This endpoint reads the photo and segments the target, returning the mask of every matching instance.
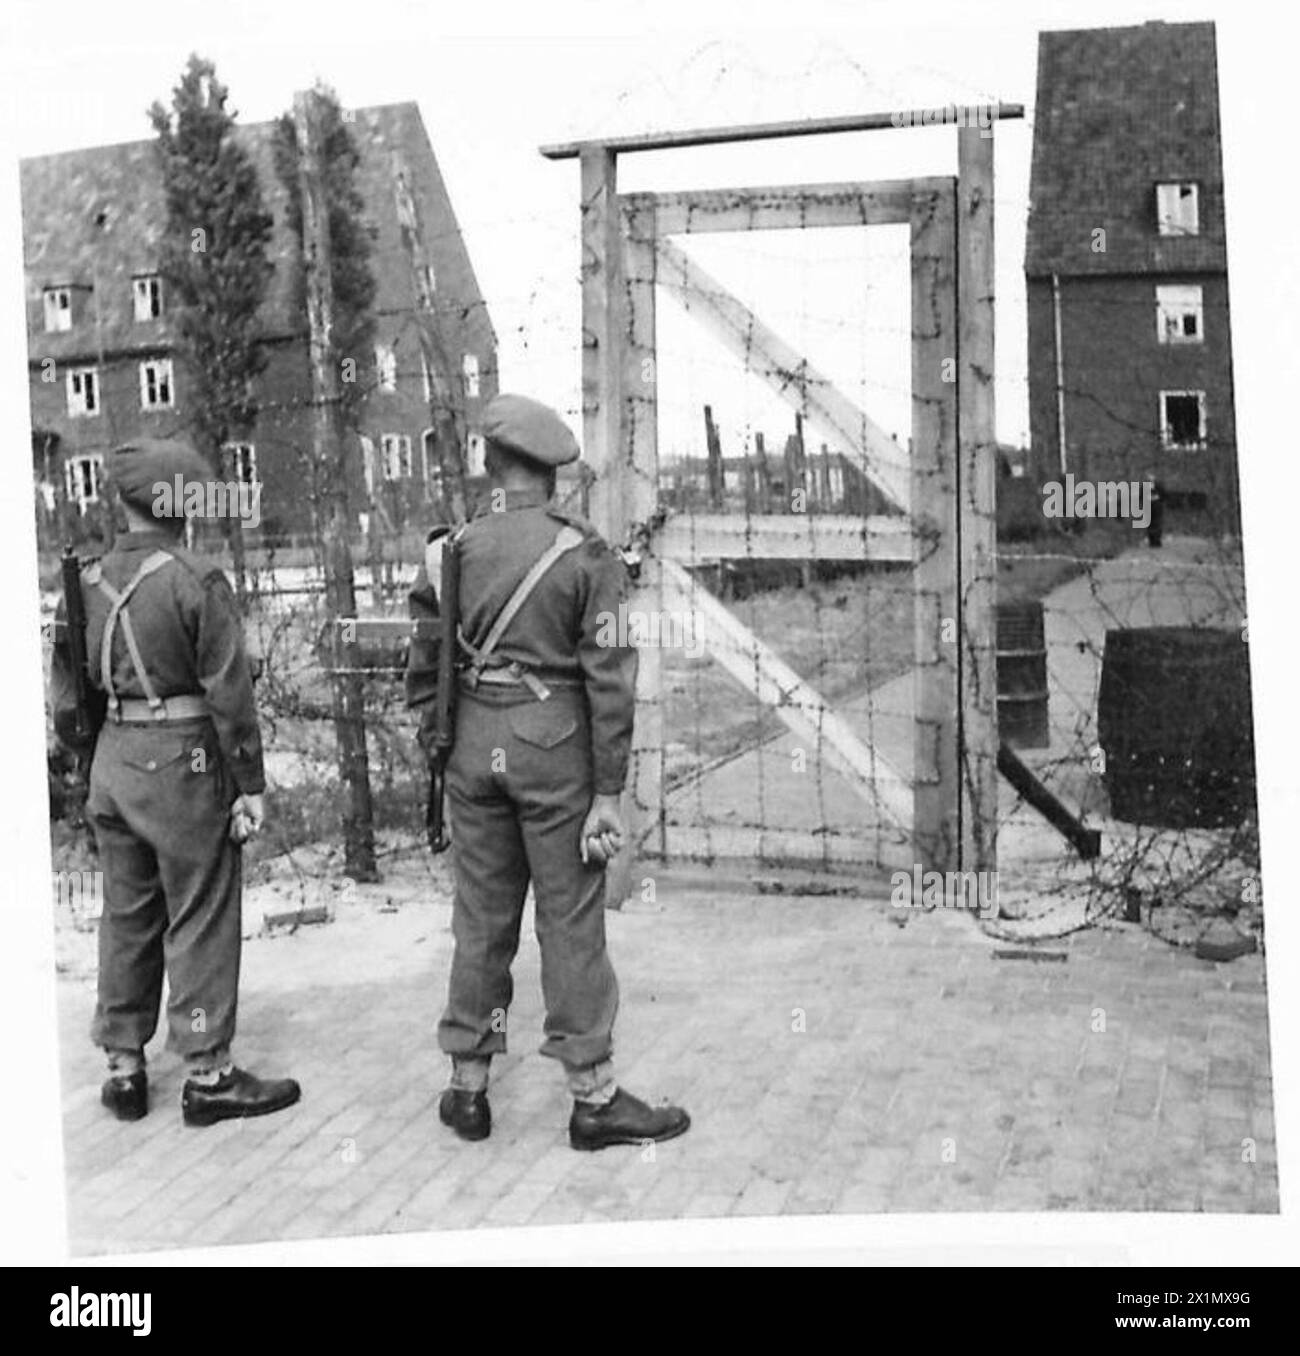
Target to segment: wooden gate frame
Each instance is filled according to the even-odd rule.
[[[914,861],[928,870],[996,870],[996,440],[994,394],[994,250],[993,127],[998,119],[1023,117],[1021,105],[932,110],[644,135],[541,147],[547,159],[579,159],[581,179],[583,426],[586,459],[593,473],[588,511],[608,541],[640,546],[642,557],[633,606],[657,614],[667,598],[706,615],[713,654],[855,785],[897,813],[908,783],[850,731],[819,696],[686,573],[679,562],[705,535],[712,555],[910,560],[914,567],[915,696],[911,830]],[[741,328],[746,346],[758,341],[782,374],[801,369],[805,393],[811,369],[665,238],[673,233],[908,223],[911,233],[912,457],[900,465],[898,446],[825,382],[813,379],[832,407],[808,411],[861,443],[866,471],[888,499],[910,511],[910,520],[884,515],[850,520],[811,514],[802,541],[792,542],[789,516],[700,515],[684,526],[659,515],[655,322],[656,283],[706,302],[720,338]],[[616,189],[620,153],[850,131],[956,124],[958,176],[893,181],[622,195]],[[630,792],[634,842],[641,855],[665,858],[670,854],[662,795],[662,718],[659,650],[641,649]],[[626,895],[628,860],[610,893]]]

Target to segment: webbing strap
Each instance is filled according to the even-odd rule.
[[[87,576],[109,599],[111,604],[105,623],[100,652],[101,682],[107,695],[109,710],[116,715],[121,705],[112,681],[112,646],[119,617],[132,665],[151,709],[158,713],[166,710],[147,673],[125,606],[141,581],[167,564],[172,558],[168,552],[160,550],[150,553],[120,592],[105,580],[100,569]]]
[[[477,671],[482,670],[495,651],[510,624],[546,574],[561,557],[584,542],[583,534],[573,527],[565,525],[560,530],[553,542],[533,565],[516,588],[498,615],[481,646],[475,646],[460,632],[460,642],[471,657],[471,668]]]

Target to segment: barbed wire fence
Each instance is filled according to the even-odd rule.
[[[689,342],[670,305],[659,308],[655,408],[662,444],[654,493],[665,538],[690,581],[658,618],[642,618],[644,648],[657,650],[661,681],[656,709],[637,714],[656,739],[637,753],[658,763],[659,799],[646,810],[666,856],[714,865],[732,858],[852,874],[911,864],[910,823],[900,822],[892,789],[915,793],[917,559],[913,533],[881,497],[858,453],[876,416],[906,451],[915,374],[908,359],[915,334],[904,270],[901,290],[876,280],[887,259],[861,244],[868,232],[809,227],[746,239],[738,283],[695,295],[716,309],[739,294],[762,315],[771,279],[782,283],[772,331],[820,361],[790,365],[751,329],[733,352]],[[1003,782],[998,803],[1000,893],[1008,922],[985,921],[990,930],[1051,936],[1114,918],[1138,921],[1174,944],[1194,943],[1208,917],[1231,916],[1263,940],[1250,750],[1236,750],[1237,795],[1218,823],[1144,824],[1116,818],[1111,801],[1117,773],[1098,728],[1107,631],[1172,626],[1246,637],[1244,586],[1239,542],[1174,534],[1158,552],[1127,525],[1096,524],[1068,539],[1042,514],[1016,539],[999,543],[999,599],[1042,606],[1046,739],[1018,752],[1044,786],[1104,838],[1100,857],[1086,862]],[[316,897],[339,794],[331,736],[323,577],[314,545],[295,541],[249,553],[248,633],[261,663],[257,691],[273,793],[268,834],[255,857],[292,876],[304,901]],[[445,866],[423,851],[422,806],[426,767],[402,700],[400,623],[423,548],[423,509],[435,521],[436,489],[427,485],[406,501],[408,522],[356,561],[365,698],[380,860],[445,884]],[[863,416],[851,427],[826,431],[824,396],[841,391]],[[560,485],[567,507],[585,512],[589,485],[580,477]],[[512,313],[536,314],[540,292],[509,300]],[[1241,693],[1240,670],[1226,666],[1222,700]],[[803,736],[782,723],[792,703],[806,716]],[[1003,215],[999,237],[1015,238],[1025,224]],[[663,290],[660,269],[630,284]],[[286,430],[303,408],[284,406]],[[576,426],[583,412],[574,404],[563,411]],[[880,350],[900,355],[881,372]],[[367,620],[395,623],[369,635]],[[1175,763],[1158,771],[1176,785]],[[519,230],[538,224],[511,214]],[[1135,445],[1153,431],[1131,429]]]

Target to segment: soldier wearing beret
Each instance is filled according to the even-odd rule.
[[[624,565],[588,523],[562,512],[553,502],[557,467],[579,458],[578,444],[558,413],[527,397],[501,394],[489,403],[482,418],[491,487],[485,511],[460,530],[459,613],[461,638],[454,746],[446,770],[455,885],[453,916],[454,952],[438,1044],[452,1060],[450,1085],[440,1099],[440,1119],[465,1140],[489,1135],[488,1075],[492,1056],[506,1049],[505,1017],[512,997],[511,965],[517,950],[526,892],[532,884],[546,1014],[541,1052],[563,1064],[574,1104],[568,1130],[573,1148],[588,1149],[669,1139],[686,1131],[690,1119],[680,1107],[651,1107],[616,1084],[610,1057],[619,987],[605,947],[604,868],[625,840],[620,801],[629,762],[634,709],[635,648],[600,643],[600,615],[616,615],[626,587]],[[432,655],[413,643],[408,674],[408,702],[422,709],[421,738],[427,749],[435,670]],[[416,620],[437,617],[438,601],[426,568],[410,597]],[[499,622],[524,578],[545,568],[503,630]]]
[[[234,594],[220,567],[181,548],[185,507],[175,488],[211,482],[212,471],[194,449],[181,441],[145,439],[113,450],[107,464],[128,527],[107,555],[81,572],[89,677],[104,716],[94,749],[86,807],[104,876],[104,905],[100,923],[98,992],[91,1037],[106,1052],[109,1076],[102,1089],[102,1102],[120,1119],[137,1120],[149,1110],[144,1048],[157,1027],[164,972],[168,982],[168,1046],[184,1060],[183,1117],[191,1125],[275,1112],[299,1100],[299,1085],[291,1079],[263,1081],[232,1062],[240,958],[241,842],[262,824],[263,762],[250,670]],[[51,685],[56,733],[68,744],[75,739],[75,691],[66,639],[55,644]]]

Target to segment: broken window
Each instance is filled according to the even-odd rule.
[[[46,332],[65,332],[71,329],[72,316],[71,305],[71,289],[64,287],[46,289],[43,294],[44,314],[44,327]]]
[[[1162,440],[1166,448],[1201,448],[1205,441],[1205,392],[1193,391],[1163,391],[1160,395]]]
[[[1158,337],[1159,343],[1199,343],[1203,341],[1203,307],[1202,288],[1198,286],[1169,285],[1156,287]]]
[[[1192,182],[1174,182],[1157,184],[1157,221],[1159,234],[1164,236],[1183,235],[1195,235],[1199,233],[1198,198],[1198,185]]]

